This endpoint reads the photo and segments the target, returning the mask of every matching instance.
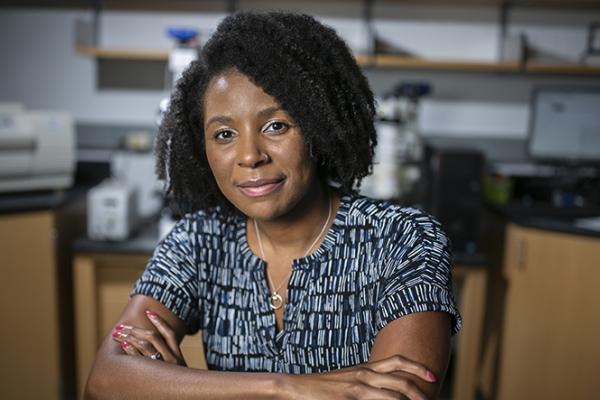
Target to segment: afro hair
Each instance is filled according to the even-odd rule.
[[[156,142],[157,172],[159,178],[167,181],[167,193],[172,195],[180,212],[185,213],[219,205],[223,210],[236,211],[218,188],[209,166],[204,149],[203,101],[206,88],[213,77],[233,68],[244,74],[267,93],[275,98],[297,123],[316,162],[320,179],[334,182],[339,193],[355,193],[362,179],[371,172],[376,136],[374,125],[375,108],[373,95],[368,83],[347,46],[332,28],[326,27],[309,15],[278,12],[259,13],[253,12],[241,12],[226,17],[202,49],[199,60],[189,66],[177,83],[159,130]]]

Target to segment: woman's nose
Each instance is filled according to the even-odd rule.
[[[252,133],[241,135],[241,139],[239,142],[238,165],[244,167],[255,168],[269,161],[269,155],[263,150],[258,135]]]

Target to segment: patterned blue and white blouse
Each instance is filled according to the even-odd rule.
[[[442,311],[452,315],[452,333],[459,332],[461,321],[452,293],[450,252],[448,240],[439,223],[423,212],[357,196],[343,196],[335,220],[320,247],[312,254],[293,261],[281,331],[276,332],[275,319],[264,271],[266,264],[251,251],[246,238],[245,216],[224,216],[216,209],[196,212],[183,218],[156,249],[132,294],[143,294],[155,298],[186,323],[190,334],[202,328],[207,365],[212,370],[300,373],[322,372],[367,362],[377,333],[388,323],[410,313],[426,311]]]

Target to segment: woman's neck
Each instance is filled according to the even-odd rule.
[[[326,231],[332,223],[339,204],[339,195],[324,185],[315,185],[315,189],[305,195],[299,204],[297,204],[293,211],[272,221],[257,221],[260,237],[266,255],[271,254],[276,254],[280,255],[287,254],[294,258],[300,258],[316,249],[326,234],[322,233],[315,244],[315,240],[323,230],[324,226],[327,221]],[[331,213],[329,221],[327,220],[331,207]],[[255,236],[254,242],[258,241]]]

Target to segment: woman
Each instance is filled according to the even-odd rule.
[[[200,61],[191,65],[177,85],[157,141],[158,171],[186,215],[156,249],[113,333],[102,343],[85,391],[89,398],[358,398],[434,398],[447,366],[450,336],[460,328],[460,318],[452,296],[448,242],[438,223],[422,212],[360,197],[354,191],[371,166],[375,142],[373,97],[367,82],[341,38],[307,15],[242,13],[225,18],[203,49]],[[187,368],[178,347],[183,335],[202,329],[209,372]]]

